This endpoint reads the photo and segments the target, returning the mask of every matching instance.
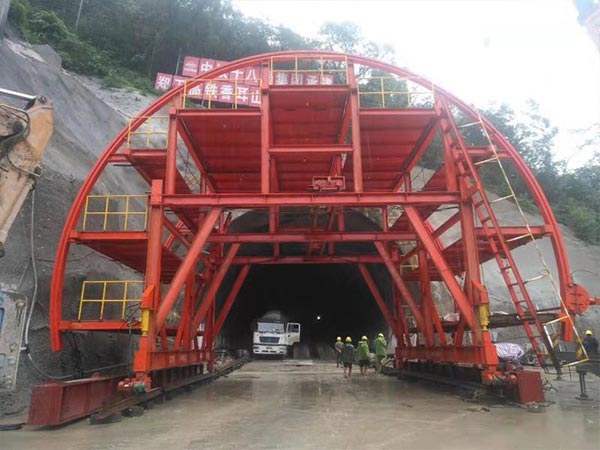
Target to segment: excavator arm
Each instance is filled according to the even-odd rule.
[[[54,126],[53,106],[44,96],[32,96],[8,90],[0,89],[0,95],[28,102],[22,109],[17,107],[0,103],[0,257],[4,256],[4,244],[7,239],[9,231],[18,213],[30,190],[34,188],[36,179],[41,173],[41,160],[45,149],[52,135]]]

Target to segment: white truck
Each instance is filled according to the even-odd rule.
[[[288,322],[279,311],[270,311],[265,314],[254,322],[253,329],[253,355],[271,355],[285,357],[290,353],[293,345],[300,342],[301,325],[298,323]]]

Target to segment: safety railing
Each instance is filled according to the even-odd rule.
[[[236,109],[252,107],[256,108],[261,106],[260,78],[251,77],[253,78],[237,78],[191,79],[185,80],[184,85],[182,107],[185,109]]]
[[[168,116],[164,115],[154,115],[150,116],[138,116],[129,118],[126,144],[127,148],[142,149],[162,149],[166,148],[168,132]],[[138,119],[143,119],[143,123],[137,127],[133,125]]]
[[[387,108],[391,109],[414,108],[433,108],[435,99],[434,85],[429,89],[415,82],[409,77],[396,77],[387,75],[385,76],[366,76],[357,78],[359,105],[362,108]]]
[[[136,230],[145,230],[147,226],[147,218],[148,210],[147,203],[148,195],[112,195],[88,195],[86,199],[83,216],[82,231],[131,231],[132,226]],[[143,219],[133,223],[132,217]]]
[[[181,104],[183,109],[232,109],[259,108],[261,104],[261,88],[262,70],[260,66],[241,68],[215,78],[187,79],[178,80],[179,85],[184,85],[183,96]],[[303,55],[301,56],[274,56],[269,59],[269,84],[274,86],[295,85],[321,85],[348,84],[348,62],[346,56],[334,57],[324,57],[320,55]]]
[[[115,320],[119,318],[122,320],[130,319],[132,320],[137,319],[141,316],[139,305],[141,301],[142,293],[144,282],[136,280],[84,280],[82,287],[77,320],[104,320],[106,315],[108,320]],[[96,315],[83,310],[86,305],[89,306],[95,305],[97,308]]]
[[[337,57],[324,57],[321,55],[312,56],[308,55],[296,56],[292,58],[288,56],[272,56],[270,59],[270,71],[269,84],[274,85],[321,85],[348,84],[348,59],[344,54]]]
[[[402,269],[407,269],[408,271],[412,271],[416,270],[419,266],[419,264],[418,255],[413,255],[406,261],[400,265],[401,270]]]

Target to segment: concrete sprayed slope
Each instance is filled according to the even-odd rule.
[[[90,339],[80,336],[67,340],[64,355],[53,355],[49,350],[48,315],[49,292],[55,251],[64,222],[75,196],[88,173],[102,151],[125,124],[125,118],[97,96],[77,77],[60,68],[60,60],[47,45],[37,49],[44,57],[18,42],[5,39],[0,41],[0,87],[32,94],[43,94],[53,102],[55,110],[55,132],[43,160],[43,173],[37,184],[36,195],[34,244],[36,248],[38,276],[38,304],[35,308],[30,332],[31,352],[38,365],[48,373],[56,375],[89,369],[126,360],[127,342],[118,343],[124,338],[108,337]],[[30,199],[28,199],[10,232],[6,247],[6,256],[0,260],[0,283],[9,288],[18,290],[30,297],[33,291],[33,279],[30,261]],[[117,279],[131,276],[129,271],[95,254],[88,249],[74,247],[67,273],[65,298],[77,299],[84,276],[89,279]],[[0,414],[21,409],[28,403],[30,385],[44,381],[24,356],[21,360],[16,391],[10,394],[0,393]],[[147,187],[137,183],[122,170],[102,178],[102,182],[98,189],[98,193],[144,193]],[[145,105],[134,100],[137,96],[131,95],[130,102],[140,109]],[[78,352],[69,351],[77,347]]]

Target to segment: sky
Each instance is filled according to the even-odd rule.
[[[320,26],[327,21],[352,21],[360,26],[366,39],[393,46],[396,53],[396,64],[422,75],[467,102],[481,108],[500,103],[507,103],[517,109],[523,108],[529,98],[539,103],[541,113],[559,128],[554,150],[557,159],[568,160],[570,169],[585,164],[591,156],[591,149],[578,152],[577,147],[585,138],[575,130],[588,128],[594,123],[600,123],[600,52],[577,20],[577,12],[571,0],[465,0],[461,1],[411,0],[233,0],[234,7],[246,15],[263,19],[275,25],[283,25],[306,37],[316,37]]]

